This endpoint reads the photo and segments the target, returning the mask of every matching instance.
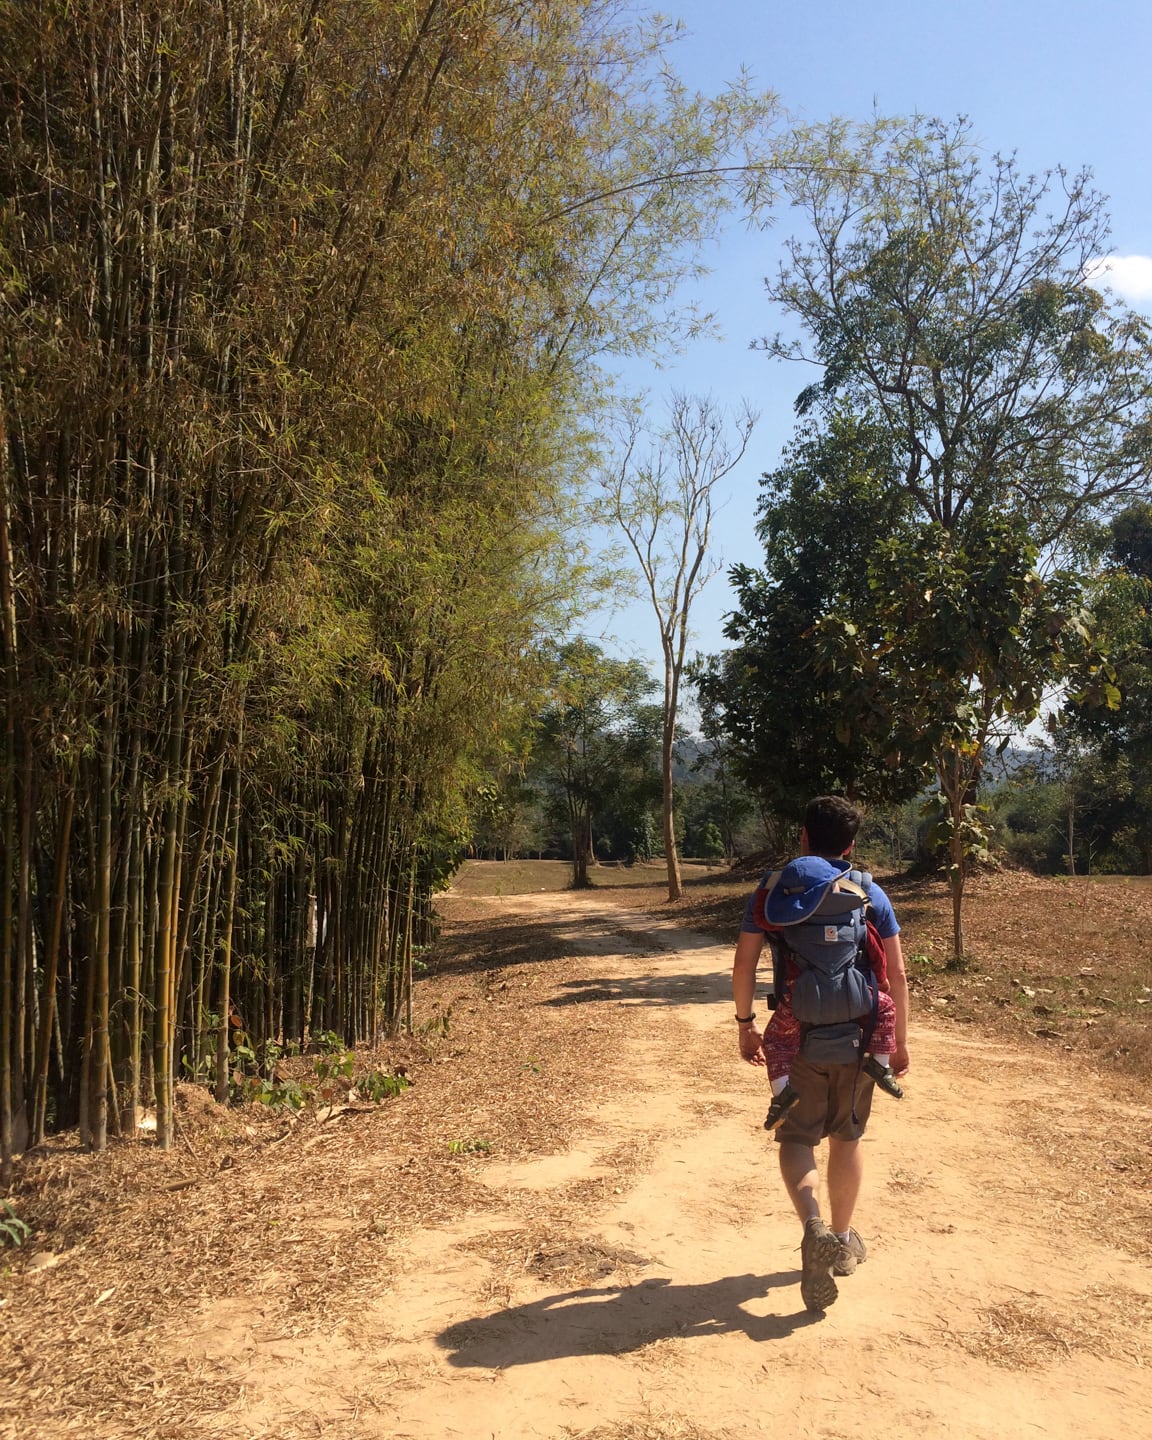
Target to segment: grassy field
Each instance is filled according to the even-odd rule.
[[[469,860],[453,879],[452,892],[466,897],[501,896],[564,890],[570,887],[573,866],[567,861],[540,860],[483,861]],[[591,868],[591,877],[595,889],[642,888],[657,890],[666,883],[666,867],[662,861],[630,865],[600,864]],[[681,864],[685,879],[693,882],[725,876],[724,866],[707,866],[704,862],[686,861]]]

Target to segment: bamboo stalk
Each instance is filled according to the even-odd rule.
[[[231,777],[229,802],[231,819],[229,828],[230,854],[228,861],[218,996],[219,1014],[215,1070],[215,1098],[220,1103],[226,1103],[229,1096],[229,1066],[232,1007],[231,989],[232,973],[232,952],[239,871],[239,843],[241,806],[239,769]]]

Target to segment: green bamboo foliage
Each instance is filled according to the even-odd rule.
[[[675,254],[731,197],[709,183],[658,184],[644,176],[743,161],[765,107],[739,91],[711,104],[652,83],[653,42],[626,31],[616,2],[314,0],[0,0],[0,615],[3,769],[0,785],[0,1152],[3,1162],[51,1129],[77,1124],[87,1145],[135,1132],[143,1107],[155,1106],[158,1143],[172,1144],[174,1082],[193,1077],[225,1095],[255,1053],[331,1030],[353,1043],[411,1022],[413,954],[429,938],[431,894],[463,823],[463,795],[526,688],[525,655],[565,594],[564,510],[583,458],[577,424],[596,382],[592,355],[650,340],[685,262]]]

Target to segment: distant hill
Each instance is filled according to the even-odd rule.
[[[1003,754],[991,756],[984,770],[984,781],[994,784],[1008,782],[1014,779],[1023,768],[1030,767],[1042,777],[1047,778],[1053,771],[1052,759],[1048,752],[1037,746],[1008,745]]]
[[[711,748],[708,742],[699,736],[690,734],[677,739],[673,759],[673,778],[676,783],[684,785],[695,785],[705,782],[711,778],[711,767],[706,764],[699,770],[693,768],[701,758],[707,759]]]

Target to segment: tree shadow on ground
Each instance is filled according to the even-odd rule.
[[[584,919],[574,914],[568,917],[548,917],[535,921],[496,919],[479,919],[457,924],[445,931],[430,964],[438,975],[477,973],[580,956],[619,955],[635,958],[664,956],[683,951],[718,947],[716,940],[697,934],[677,935],[675,945],[670,939],[644,930],[641,925],[626,929],[621,919]],[[567,939],[557,932],[557,918],[567,926],[579,926],[579,937]]]
[[[709,974],[684,974],[638,975],[626,977],[589,977],[562,982],[559,994],[541,1004],[553,1008],[598,1001],[615,1001],[648,1006],[700,1004],[709,1005],[731,999],[731,974],[726,970]]]
[[[613,1285],[572,1290],[451,1325],[437,1336],[438,1345],[453,1352],[448,1363],[460,1368],[496,1370],[581,1355],[630,1353],[661,1339],[705,1337],[739,1332],[758,1342],[782,1339],[823,1317],[803,1310],[781,1315],[757,1316],[744,1309],[744,1302],[761,1298],[771,1289],[799,1284],[799,1271],[787,1271],[765,1276],[747,1274],[698,1285],[677,1285],[664,1278],[651,1278],[633,1286]]]
[[[573,948],[551,933],[547,926],[486,928],[476,925],[466,932],[444,937],[430,961],[430,967],[436,975],[448,976],[480,973],[571,958]]]
[[[581,913],[574,908],[568,912],[550,915],[544,922],[549,929],[567,931],[579,953],[628,954],[673,954],[679,952],[725,948],[728,942],[683,926],[679,917],[652,918],[635,911],[609,915]],[[676,928],[672,933],[663,927],[672,923]]]

